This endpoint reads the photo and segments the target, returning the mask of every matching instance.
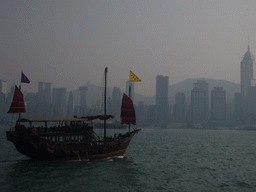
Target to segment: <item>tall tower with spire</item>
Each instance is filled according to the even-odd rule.
[[[253,78],[253,65],[255,61],[254,57],[250,51],[250,47],[248,43],[248,48],[247,52],[243,55],[242,60],[240,63],[240,67],[241,81],[241,87],[240,91],[241,91],[242,102],[244,102],[246,101],[247,93],[248,95],[248,90],[251,86],[251,81]]]

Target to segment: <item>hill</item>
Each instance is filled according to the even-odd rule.
[[[233,101],[234,97],[234,93],[239,92],[240,92],[240,84],[236,84],[228,81],[226,80],[219,80],[204,78],[198,78],[194,79],[188,79],[184,81],[170,86],[169,89],[169,93],[170,103],[174,103],[175,101],[175,96],[177,92],[184,92],[186,97],[186,101],[189,102],[190,102],[191,95],[191,91],[193,88],[193,83],[194,83],[198,80],[206,80],[206,81],[209,85],[209,97],[210,99],[210,94],[214,87],[223,87],[226,92],[227,103],[229,103]]]
[[[198,80],[206,80],[206,81],[209,85],[209,100],[210,98],[210,93],[213,88],[218,86],[220,87],[224,87],[224,90],[226,90],[227,102],[227,103],[231,103],[233,101],[234,97],[234,93],[239,92],[240,90],[240,84],[236,84],[228,81],[226,80],[218,80],[206,78],[195,78],[193,79],[188,79],[186,80],[169,86],[169,103],[173,104],[175,101],[175,96],[178,92],[182,92],[185,94],[186,98],[186,102],[188,103],[190,102],[191,92],[192,88],[193,90],[193,83],[194,83]],[[102,88],[99,87],[92,84],[84,84],[86,85],[83,85],[88,87],[87,95],[87,99],[88,107],[91,107],[91,103],[95,103],[98,98],[101,102],[101,92]],[[155,105],[155,96],[151,96],[151,97],[135,93],[135,98],[134,102],[136,106],[140,101],[142,101],[147,105]],[[75,90],[73,91],[74,99],[74,103],[75,105],[79,105],[80,99],[79,94],[79,90]],[[112,88],[109,88],[109,92],[108,97],[112,97]]]

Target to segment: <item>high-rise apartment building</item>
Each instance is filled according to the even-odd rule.
[[[86,97],[88,96],[86,96],[88,88],[88,87],[81,86],[80,88],[79,86],[80,96],[80,110],[79,115],[81,116],[85,116],[86,114],[86,109],[87,105],[86,101],[87,103]]]
[[[6,97],[4,93],[2,92],[0,92],[0,122],[3,121],[5,121],[6,113]]]
[[[39,103],[51,103],[51,83],[39,82],[38,83],[38,95]]]
[[[7,105],[6,105],[7,89],[7,82],[2,80],[0,80],[0,121],[6,121]]]
[[[116,115],[117,117],[120,116],[121,100],[121,92],[119,87],[115,87],[113,88],[112,97],[112,109],[115,117]]]
[[[156,121],[157,125],[155,125],[161,127],[165,127],[167,126],[169,121],[168,106],[168,94],[169,78],[166,76],[158,75],[156,78]]]
[[[248,124],[255,125],[256,123],[256,86],[253,86],[248,89],[248,105],[246,119],[247,120],[246,124]]]
[[[126,81],[126,95],[131,98],[131,100],[135,101],[134,100],[134,82],[130,81]]]
[[[243,113],[242,102],[242,97],[240,91],[239,93],[235,93],[234,96],[234,113],[233,117],[234,117],[233,121],[235,125],[240,125],[244,123]]]
[[[220,124],[224,125],[226,120],[226,91],[222,88],[224,87],[214,87],[214,88],[211,92],[211,122],[215,124]]]
[[[0,80],[0,92],[4,93],[5,95],[6,97],[7,95],[7,82],[2,80]]]
[[[204,80],[197,80],[197,82],[193,84],[193,89],[191,92],[191,119],[192,123],[203,123],[208,121],[209,106],[208,99],[208,83]]]
[[[145,123],[145,125],[149,126],[156,125],[156,106],[154,105],[148,105],[146,106],[144,111],[146,112]]]
[[[63,118],[65,117],[66,107],[66,88],[53,88],[52,91],[52,97],[53,113],[53,117],[56,118]]]
[[[113,104],[111,97],[108,97],[106,101],[107,103],[106,113],[109,115],[114,115],[113,108],[112,104]]]
[[[185,105],[185,94],[180,92],[178,92],[175,97],[174,114],[174,123],[184,123],[186,122]]]
[[[34,117],[39,118],[48,118],[52,116],[51,110],[52,112],[51,95],[51,83],[39,82],[38,83],[38,88],[37,99],[32,102],[36,102],[33,104],[29,104],[28,107],[30,108],[29,112],[31,110],[31,106],[33,108],[34,106],[35,110],[33,110],[34,114],[32,114]]]
[[[73,99],[73,95],[72,91],[70,91],[68,99],[67,114],[67,118],[72,118],[74,116],[74,112]]]
[[[139,125],[145,125],[146,123],[145,119],[146,119],[144,102],[142,101],[141,100],[138,104],[138,106],[139,107],[135,108],[136,112],[136,122],[137,120],[136,124]]]

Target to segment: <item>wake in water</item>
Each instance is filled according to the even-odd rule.
[[[132,145],[127,149],[126,156],[90,161],[33,161],[26,159],[15,150],[15,148],[6,141],[3,132],[1,137],[0,146],[1,153],[0,160],[0,188],[4,191],[115,191],[221,191],[256,191],[256,157],[255,153],[256,147],[255,142],[256,132],[250,131],[224,130],[198,130],[158,129],[157,131],[153,129],[146,129],[132,140]]]

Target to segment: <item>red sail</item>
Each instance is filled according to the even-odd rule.
[[[121,121],[122,126],[124,124],[132,124],[136,125],[136,119],[135,112],[133,104],[133,101],[125,94],[123,94],[122,104],[121,111],[121,117],[122,123]]]
[[[9,113],[24,113],[25,111],[25,105],[22,92],[21,92],[17,86],[15,86],[15,90],[11,106],[8,112]]]

